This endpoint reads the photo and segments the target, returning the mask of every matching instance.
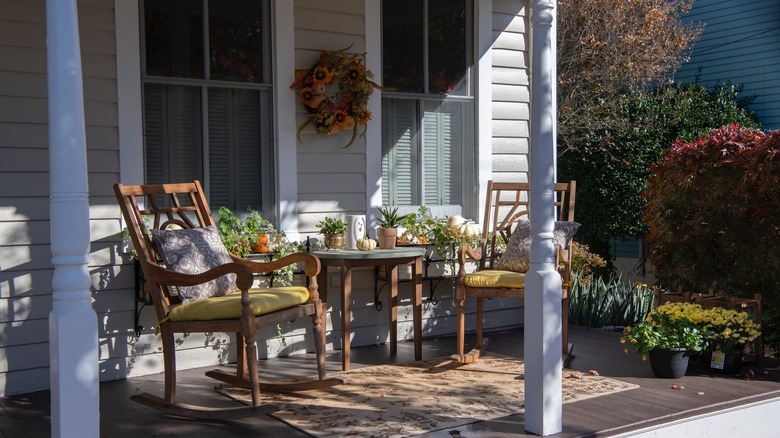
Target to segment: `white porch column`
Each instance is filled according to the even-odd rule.
[[[48,94],[49,116],[50,205],[52,263],[55,269],[53,281],[53,308],[49,318],[51,405],[51,437],[99,437],[98,343],[96,314],[91,306],[90,277],[87,267],[89,259],[90,239],[85,129],[78,19],[76,0],[46,0]]]
[[[525,320],[524,338],[525,384],[526,409],[525,414],[525,431],[541,435],[555,434],[562,431],[562,336],[561,279],[555,268],[555,257],[553,241],[554,217],[555,213],[554,206],[556,115],[556,45],[555,0],[532,0],[531,7],[532,37],[530,147],[530,219],[532,240],[530,269],[525,278],[526,289],[524,314]]]

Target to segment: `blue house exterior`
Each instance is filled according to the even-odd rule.
[[[680,67],[675,77],[676,82],[686,83],[693,82],[699,74],[699,83],[710,87],[719,82],[729,82],[744,86],[743,96],[757,96],[750,107],[758,116],[765,129],[780,129],[780,59],[777,55],[780,51],[780,3],[776,0],[695,0],[691,12],[683,17],[686,22],[701,23],[705,25],[700,41],[694,45],[689,62]]]

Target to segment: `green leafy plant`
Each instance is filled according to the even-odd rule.
[[[643,360],[647,359],[647,353],[656,348],[684,348],[694,351],[700,351],[706,346],[705,335],[702,329],[702,324],[707,316],[700,305],[689,303],[667,303],[652,310],[648,315],[647,319],[633,326],[629,326],[625,328],[621,343],[631,346],[636,352],[643,355]],[[625,353],[629,351],[627,346]]]
[[[651,246],[651,261],[656,270],[655,275],[664,286],[671,289],[681,286],[684,290],[705,291],[711,289],[748,297],[756,293],[763,293],[764,318],[763,325],[766,337],[776,349],[780,348],[780,330],[774,317],[780,312],[780,280],[776,267],[780,265],[780,190],[780,132],[772,131],[767,133],[735,125],[715,129],[694,141],[679,140],[663,155],[663,161],[651,168],[652,175],[644,195],[648,202],[642,216],[651,228],[647,240]]]
[[[592,274],[596,269],[603,268],[607,265],[606,261],[597,254],[591,252],[587,245],[573,241],[571,242],[572,254],[572,258],[571,262],[572,266],[572,271],[580,274],[580,282],[584,284],[589,283]]]
[[[345,233],[347,230],[347,223],[345,220],[330,218],[332,217],[326,217],[315,225],[319,229],[320,233],[325,235],[330,234],[334,234]]]
[[[293,285],[297,266],[293,264],[281,268],[272,272],[270,277],[271,283],[275,286],[289,286]],[[291,242],[285,238],[272,248],[272,253],[276,259],[295,253],[306,251],[302,243],[298,242]]]
[[[432,228],[439,219],[432,216],[429,208],[425,206],[420,206],[417,212],[405,215],[399,226],[405,230],[400,237],[403,243],[418,243],[423,244],[430,242],[430,233]]]
[[[249,215],[244,220],[244,231],[251,234],[263,234],[272,235],[276,234],[276,229],[270,222],[260,216],[259,213],[251,208],[247,209]]]
[[[731,123],[735,123],[756,128],[760,126],[746,106],[751,100],[740,96],[741,88],[730,84],[721,84],[710,89],[696,84],[670,86],[653,91],[624,93],[578,114],[571,122],[576,130],[571,137],[572,141],[559,149],[559,177],[561,181],[577,180],[577,203],[576,220],[582,224],[577,234],[579,240],[608,262],[612,260],[610,239],[615,237],[645,236],[648,229],[640,214],[646,202],[641,193],[646,189],[651,165],[658,162],[664,150],[670,147],[677,137],[691,141],[715,128]]]
[[[217,227],[220,233],[224,245],[230,253],[240,257],[245,257],[252,252],[253,239],[256,238],[256,234],[247,232],[245,225],[237,215],[233,211],[228,208],[223,206],[218,209],[219,216]]]
[[[377,220],[379,227],[384,228],[396,228],[400,227],[408,215],[399,215],[397,207],[392,209],[388,206],[381,206],[377,208],[379,209],[380,216]]]
[[[629,326],[644,320],[652,308],[654,296],[652,288],[643,283],[632,282],[619,275],[609,275],[606,280],[599,276],[590,277],[584,270],[572,270],[572,287],[569,296],[569,320],[571,324],[596,328]]]

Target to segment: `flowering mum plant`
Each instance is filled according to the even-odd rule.
[[[374,74],[366,68],[360,55],[346,53],[351,46],[344,49],[332,51],[322,50],[318,61],[308,70],[295,70],[295,82],[289,87],[296,90],[299,98],[308,112],[307,119],[298,127],[297,134],[300,142],[300,134],[307,125],[313,125],[317,132],[328,135],[336,134],[343,130],[352,130],[352,137],[345,147],[350,146],[356,139],[359,124],[364,127],[361,136],[365,134],[366,126],[372,115],[366,107],[374,88],[382,88],[372,80]]]
[[[702,325],[707,316],[700,304],[682,303],[667,303],[653,309],[648,315],[646,320],[634,326],[626,327],[620,342],[624,344],[630,344],[636,352],[641,353],[643,360],[647,360],[647,353],[656,348],[686,348],[693,351],[698,351],[704,348],[706,344]],[[624,351],[628,354],[628,347]]]
[[[760,325],[755,323],[751,320],[746,312],[739,312],[735,310],[726,309],[719,307],[705,310],[707,316],[707,320],[703,326],[706,340],[710,349],[725,351],[732,349],[741,348],[758,337]]]

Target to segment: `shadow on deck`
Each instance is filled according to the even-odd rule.
[[[707,364],[692,359],[687,375],[678,381],[653,378],[649,365],[635,354],[624,355],[619,333],[571,326],[570,339],[575,348],[567,367],[580,371],[596,370],[600,375],[636,384],[640,388],[599,397],[563,404],[564,431],[554,437],[612,436],[631,433],[640,429],[730,410],[780,397],[780,360],[764,358],[755,364],[744,364],[742,375],[724,375],[709,369]],[[304,437],[308,435],[268,415],[227,421],[196,421],[166,415],[130,401],[129,396],[139,392],[163,393],[163,379],[161,374],[101,383],[101,436],[114,438],[131,437],[276,437]],[[0,437],[50,437],[50,409],[49,392],[43,391],[0,399]],[[512,437],[533,436],[524,433],[523,414],[428,433],[420,436],[440,438],[461,437]],[[215,393],[214,388],[220,383],[204,376],[205,369],[178,371],[178,398],[183,402],[216,406],[236,406],[234,402]],[[399,343],[397,356],[391,357],[387,345],[352,348],[352,368],[395,362],[413,361],[413,343]],[[317,374],[312,354],[261,361],[261,368],[281,377],[297,377]],[[523,357],[523,331],[519,329],[491,334],[489,351]],[[423,358],[449,356],[455,349],[454,337],[440,337],[423,340]],[[731,436],[761,436],[768,422],[776,432],[778,419],[771,417],[750,420],[762,427]],[[328,371],[340,371],[340,351],[328,352]],[[684,386],[684,390],[671,389],[675,384]],[[746,377],[752,371],[753,379]],[[474,339],[467,336],[467,343]]]

